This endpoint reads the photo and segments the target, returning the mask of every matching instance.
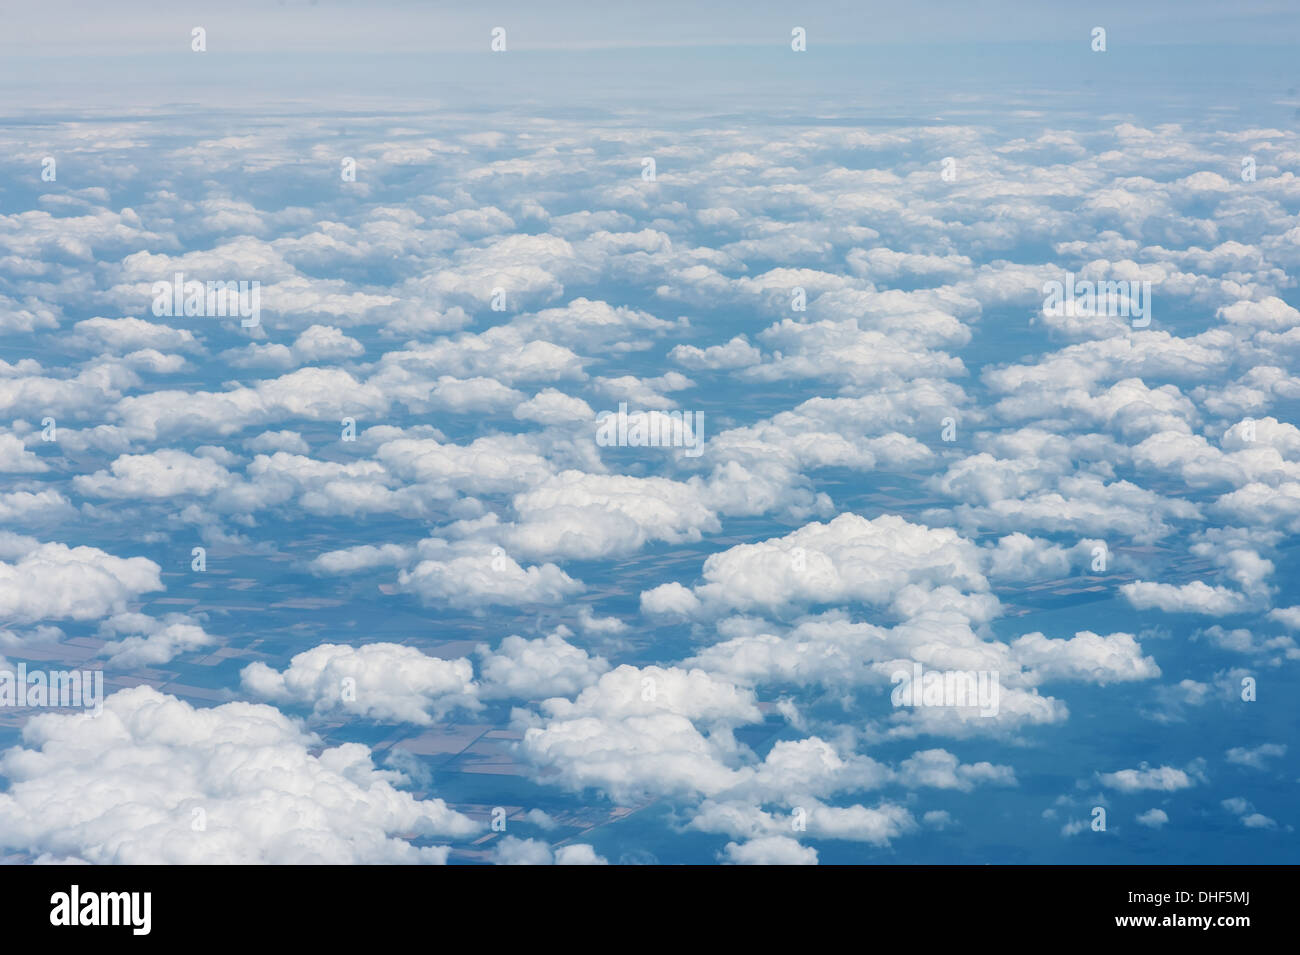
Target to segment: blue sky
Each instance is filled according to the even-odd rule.
[[[6,25],[0,141],[0,672],[103,670],[103,712],[0,706],[0,845],[19,862],[838,863],[1295,862],[1300,609],[1295,543],[1300,527],[1300,313],[1293,272],[1300,263],[1300,80],[1291,56],[1299,19],[1282,4],[927,5],[919,10],[842,4],[581,8],[310,4],[20,9]],[[895,706],[895,673],[994,674],[997,712],[956,704]],[[255,319],[154,307],[178,272],[182,281],[245,283]],[[699,450],[598,442],[601,418],[625,404],[636,421],[694,421]],[[1071,314],[1047,305],[1052,283],[1119,282],[1148,325],[1109,302]]]

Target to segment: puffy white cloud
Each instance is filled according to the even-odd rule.
[[[898,252],[881,247],[867,250],[854,249],[846,258],[849,265],[854,271],[874,279],[896,279],[902,276],[933,276],[937,278],[956,278],[969,272],[972,264],[968,257],[953,254],[945,256]]]
[[[320,325],[312,325],[301,333],[296,339],[293,345],[294,356],[301,362],[313,362],[327,360],[336,360],[357,357],[364,353],[364,348],[359,341],[348,336],[335,327]]]
[[[579,608],[577,622],[580,630],[585,634],[603,635],[604,636],[621,634],[629,629],[627,624],[617,617],[612,616],[604,617],[597,617],[590,605],[584,604]]]
[[[425,513],[429,505],[428,496],[418,487],[391,487],[397,483],[381,464],[369,459],[341,462],[325,461],[281,451],[269,455],[259,454],[245,468],[247,483],[224,488],[215,498],[215,505],[233,513],[251,512],[296,500],[308,513],[331,515],[394,512],[416,516]]]
[[[704,583],[693,590],[703,604],[721,609],[778,610],[795,605],[859,603],[898,607],[900,596],[910,584],[926,589],[949,585],[965,591],[982,592],[988,589],[977,546],[947,528],[931,529],[886,513],[872,520],[848,512],[827,523],[813,522],[783,537],[752,544],[742,544],[710,556],[703,565]]]
[[[714,345],[703,349],[689,345],[678,345],[671,350],[669,357],[685,367],[697,370],[711,369],[722,370],[748,367],[759,363],[762,359],[761,352],[747,341],[745,336],[739,335],[722,345]]]
[[[594,848],[589,844],[573,843],[558,848],[555,853],[555,865],[608,865],[608,860],[597,854]]]
[[[409,375],[447,375],[460,378],[491,377],[512,386],[518,383],[585,379],[584,360],[569,348],[540,339],[528,339],[520,330],[507,326],[498,326],[477,334],[466,333],[456,338],[442,338],[428,344],[413,344],[402,350],[385,353],[369,383],[385,387],[406,380]],[[480,290],[485,299],[492,286],[488,285]]]
[[[877,788],[891,778],[888,768],[867,756],[855,754],[843,755],[830,743],[817,737],[775,742],[762,762],[757,766],[753,781],[741,788],[763,802],[775,802],[792,806],[809,797],[822,798],[842,792]]]
[[[1294,606],[1286,608],[1276,608],[1270,611],[1268,615],[1270,618],[1276,620],[1288,629],[1293,630],[1300,629],[1300,606]]]
[[[542,709],[555,719],[576,719],[589,716],[620,720],[635,717],[650,717],[665,713],[675,714],[703,724],[725,726],[762,720],[752,692],[698,669],[666,668],[651,666],[640,668],[624,664],[602,675],[595,684],[586,688],[573,700],[556,697],[542,702]]]
[[[822,321],[804,324],[785,319],[757,336],[772,352],[771,359],[737,372],[741,379],[757,383],[806,379],[826,380],[843,387],[862,388],[914,378],[942,378],[960,376],[966,369],[960,359],[873,329],[862,329],[854,318],[841,322]],[[801,283],[791,282],[787,288]]]
[[[1139,824],[1149,828],[1158,829],[1169,822],[1169,816],[1162,810],[1157,808],[1153,808],[1136,816],[1136,820]]]
[[[101,716],[41,714],[24,727],[24,743],[3,753],[0,766],[11,784],[0,797],[0,840],[8,847],[51,857],[109,864],[326,864],[446,862],[447,846],[413,844],[412,837],[465,837],[480,828],[472,820],[449,809],[441,799],[419,799],[394,787],[399,775],[374,768],[368,748],[353,742],[321,749],[318,740],[271,706],[239,703],[201,709],[142,685],[108,696]]]
[[[572,843],[557,848],[553,851],[547,843],[532,839],[522,840],[512,836],[504,836],[494,849],[494,862],[499,865],[608,865],[608,860],[597,854],[591,845],[582,843]]]
[[[1233,324],[1238,324],[1271,331],[1283,331],[1300,324],[1300,311],[1274,296],[1269,296],[1259,301],[1240,301],[1220,309],[1217,316]]]
[[[847,807],[813,806],[809,813],[808,832],[818,838],[837,839],[866,842],[881,846],[888,845],[891,841],[916,829],[916,823],[910,812],[903,806],[886,802],[874,807],[855,805]]]
[[[725,750],[715,741],[701,734],[688,718],[669,712],[610,721],[591,716],[549,721],[543,726],[526,728],[522,746],[524,755],[545,774],[544,779],[577,791],[593,786],[619,802],[647,794],[669,795],[714,794],[744,781],[745,775],[725,764]]]
[[[1219,625],[1213,625],[1191,635],[1193,640],[1204,639],[1223,650],[1260,657],[1268,661],[1269,665],[1279,665],[1287,660],[1300,660],[1300,648],[1293,637],[1284,635],[1272,636],[1244,628],[1227,629]]]
[[[997,580],[1023,581],[1066,576],[1070,569],[1070,558],[1065,548],[1021,533],[1016,533],[1000,538],[988,552],[988,577]]]
[[[1127,793],[1152,790],[1171,792],[1193,787],[1203,776],[1196,766],[1189,771],[1169,766],[1164,766],[1153,768],[1144,763],[1137,769],[1126,769],[1108,773],[1098,773],[1098,779],[1103,786]]]
[[[47,303],[43,303],[35,299],[31,299],[21,305],[9,296],[0,294],[0,333],[8,335],[33,332],[40,330],[55,328],[59,325],[58,311]]]
[[[791,836],[781,834],[790,832],[792,821],[799,821],[810,838],[863,842],[886,847],[895,839],[915,831],[918,827],[910,812],[901,805],[884,802],[875,807],[856,805],[841,807],[826,805],[810,799],[806,806],[795,807],[789,816],[769,813],[750,803],[706,800],[693,817],[690,827],[750,840],[747,845],[764,845],[773,840],[787,839],[794,847],[800,845]],[[778,848],[782,852],[794,850],[782,843]]]
[[[425,655],[415,648],[392,643],[375,643],[357,647],[326,643],[295,655],[286,669],[280,672],[259,661],[248,665],[240,673],[243,689],[258,697],[280,703],[310,705],[317,716],[329,716],[341,712],[381,722],[406,722],[425,726],[458,708],[473,710],[479,707],[471,662],[465,659],[446,660]]]
[[[38,524],[67,519],[75,516],[76,512],[68,500],[59,491],[43,490],[38,492],[18,491],[10,493],[0,493],[0,522]]]
[[[555,697],[540,704],[545,715],[525,727],[520,751],[551,780],[573,789],[597,787],[618,801],[647,793],[712,795],[751,779],[752,771],[735,766],[735,745],[728,730],[733,726],[762,720],[752,693],[697,669],[622,666],[610,671],[571,700]]]
[[[420,559],[412,568],[399,572],[398,585],[402,590],[413,593],[428,604],[443,602],[456,607],[482,608],[489,605],[518,606],[541,603],[554,604],[584,589],[583,584],[574,579],[553,563],[523,567],[501,547],[473,541],[454,542],[432,541],[422,546]]]
[[[1287,753],[1287,744],[1264,743],[1252,748],[1240,747],[1233,747],[1226,751],[1225,756],[1227,762],[1256,769],[1263,770],[1267,768],[1267,760],[1271,758],[1281,758]]]
[[[661,478],[589,474],[573,470],[564,472],[515,496],[512,503],[520,521],[507,534],[511,549],[528,556],[590,558],[635,552],[648,542],[657,540],[675,543],[700,540],[703,532],[720,530],[717,514],[704,502],[698,482],[684,483]]]
[[[1247,598],[1240,593],[1221,586],[1212,586],[1200,581],[1179,585],[1141,581],[1123,584],[1119,590],[1136,609],[1158,609],[1167,613],[1194,613],[1215,616],[1221,616],[1239,612],[1248,606]]]
[[[691,616],[701,609],[702,605],[700,601],[690,589],[677,582],[668,582],[640,594],[640,604],[642,612],[652,614],[674,614],[684,616]]]
[[[934,454],[922,442],[894,428],[914,429],[925,405],[942,403],[945,415],[961,391],[942,384],[923,384],[908,389],[908,393],[875,394],[865,399],[814,399],[753,425],[725,430],[708,442],[709,459],[724,462],[716,470],[711,490],[718,507],[727,513],[759,513],[786,505],[793,514],[797,510],[830,512],[830,499],[822,494],[815,503],[807,502],[801,470],[842,467],[863,471],[886,469],[904,470],[929,464]]]
[[[1276,828],[1277,825],[1276,821],[1261,813],[1255,812],[1242,816],[1242,824],[1248,828],[1258,828],[1269,829]]]
[[[1284,481],[1273,486],[1260,482],[1252,482],[1220,497],[1216,503],[1216,509],[1231,520],[1239,523],[1283,527],[1290,533],[1295,533],[1300,527],[1300,481]]]
[[[614,351],[629,351],[644,348],[645,337],[664,333],[684,325],[685,319],[672,322],[658,318],[647,312],[624,306],[613,306],[606,302],[579,297],[563,307],[542,310],[532,315],[522,316],[511,323],[514,329],[529,337],[590,350],[594,347],[608,348]]]
[[[374,457],[390,471],[400,477],[473,494],[523,490],[547,479],[555,470],[539,450],[521,439],[502,436],[491,436],[478,439],[466,445],[443,443],[433,438],[399,438],[381,443]]]
[[[434,406],[460,414],[503,410],[519,403],[523,396],[520,392],[506,386],[492,378],[482,377],[463,379],[441,376],[429,392],[429,402]]]
[[[129,602],[146,593],[163,590],[160,566],[143,557],[119,558],[93,547],[81,546],[71,548],[59,543],[43,543],[27,551],[14,563],[0,562],[0,615],[10,622],[27,623],[50,619],[90,620],[124,610]]]
[[[205,631],[200,622],[185,614],[175,613],[156,618],[136,613],[114,614],[100,625],[101,636],[116,635],[122,638],[105,643],[102,651],[110,666],[125,668],[166,664],[181,654],[212,645],[216,640]]]
[[[80,416],[99,411],[104,405],[120,398],[125,391],[141,384],[138,374],[123,362],[110,360],[87,363],[73,375],[58,377],[41,374],[41,365],[27,359],[12,366],[0,365],[0,410],[21,413],[33,408],[39,408],[51,415]]]
[[[615,378],[597,378],[592,385],[604,395],[618,402],[625,402],[632,407],[664,410],[676,407],[677,401],[661,393],[684,390],[693,387],[694,382],[679,373],[670,371],[656,378],[640,378],[628,375]]]
[[[91,475],[81,475],[74,478],[73,484],[81,493],[93,496],[115,498],[165,498],[186,495],[207,495],[232,484],[236,478],[218,462],[181,451],[168,449],[147,454],[118,456],[107,471],[98,471]]]
[[[284,370],[300,365],[318,362],[341,361],[364,354],[364,347],[359,341],[346,335],[337,327],[322,325],[312,325],[299,334],[291,345],[250,343],[241,349],[232,349],[221,356],[237,367],[250,368],[264,367]]]
[[[278,451],[305,456],[310,454],[310,447],[299,432],[283,430],[274,432],[268,431],[246,441],[244,445],[249,451],[267,454],[273,454]]]
[[[0,473],[41,473],[49,470],[48,466],[34,453],[26,448],[22,440],[11,434],[2,434],[0,438]]]
[[[1068,639],[1049,639],[1041,633],[1029,633],[1011,642],[1011,652],[1016,661],[1031,671],[1036,680],[1068,679],[1105,685],[1116,682],[1129,682],[1156,678],[1162,674],[1154,659],[1143,655],[1142,649],[1132,634],[1114,633],[1104,637],[1089,631],[1083,631]]]
[[[985,452],[956,461],[945,473],[931,478],[928,483],[936,491],[969,503],[987,505],[1010,499],[1020,499],[1031,493],[1052,485],[1054,474],[1060,471],[1050,462],[1040,462],[1029,456],[1012,459],[999,459]]]
[[[814,848],[803,846],[796,840],[788,836],[770,836],[756,839],[740,844],[729,842],[723,850],[723,861],[730,864],[743,865],[816,865],[818,861],[818,853]]]
[[[530,700],[552,697],[573,696],[591,684],[609,668],[607,661],[567,642],[564,634],[558,632],[532,641],[516,635],[505,637],[494,651],[484,646],[479,647],[480,667],[483,683],[481,694],[484,698],[509,697]]]
[[[308,567],[316,574],[340,575],[352,573],[378,567],[406,565],[417,553],[417,548],[394,544],[378,545],[362,545],[324,553],[313,560]]]
[[[532,398],[519,404],[514,411],[514,415],[517,419],[534,421],[546,425],[562,424],[572,422],[593,420],[596,412],[582,399],[569,396],[555,389],[544,389]]]
[[[988,784],[1002,786],[1016,786],[1017,782],[1014,770],[1009,766],[992,764],[986,761],[970,764],[961,764],[956,756],[941,748],[917,752],[899,764],[900,778],[905,785],[971,791],[979,784]]]
[[[1262,814],[1255,811],[1255,807],[1243,797],[1231,797],[1221,801],[1222,807],[1231,814],[1239,817],[1243,825],[1248,828],[1272,829],[1277,827],[1276,821]]]
[[[77,322],[73,328],[69,343],[76,347],[114,352],[123,354],[142,349],[197,351],[202,350],[192,331],[130,317],[112,319],[96,317]]]
[[[237,386],[220,392],[160,390],[120,399],[109,415],[131,434],[150,439],[175,434],[233,434],[249,426],[265,425],[289,418],[321,419],[336,422],[344,417],[383,413],[391,403],[380,384],[371,381],[361,382],[343,369],[306,367],[275,378],[261,380],[251,387]]]
[[[1194,502],[1166,497],[1128,481],[1106,482],[1096,475],[1077,475],[1059,480],[1056,490],[1044,490],[1027,494],[1022,498],[1006,498],[981,506],[959,505],[950,512],[927,512],[922,516],[950,517],[964,530],[986,529],[1022,533],[1030,529],[1102,538],[1117,535],[1145,544],[1167,537],[1176,531],[1175,522],[1201,518],[1200,508]]]

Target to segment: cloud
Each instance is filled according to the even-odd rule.
[[[427,726],[455,709],[479,709],[472,665],[465,659],[446,660],[426,655],[415,648],[392,643],[377,643],[356,647],[326,643],[295,655],[286,669],[279,672],[259,661],[248,665],[240,673],[243,689],[256,696],[279,703],[310,705],[315,716],[329,716],[344,713],[380,722],[404,722]]]
[[[1040,539],[1035,539],[1019,532],[999,539],[994,547],[990,549],[988,575],[991,579],[1019,581],[1065,576],[1070,571],[1070,558],[1065,548]]]
[[[34,717],[25,725],[24,744],[5,751],[0,764],[11,785],[0,797],[0,841],[12,849],[101,864],[328,864],[446,862],[447,846],[413,844],[412,837],[465,837],[478,830],[475,822],[449,809],[441,799],[422,800],[395,788],[396,774],[375,769],[367,747],[352,742],[326,747],[272,707],[237,702],[202,710],[144,685],[108,696],[101,717],[47,714]]]
[[[480,666],[483,682],[481,694],[484,698],[502,697],[528,700],[575,695],[592,683],[610,667],[602,657],[592,657],[585,651],[568,643],[562,633],[558,632],[532,641],[515,635],[506,637],[494,651],[484,645],[479,648]]]
[[[694,588],[695,595],[707,608],[746,610],[780,610],[799,605],[857,602],[898,607],[908,585],[926,590],[946,585],[977,593],[988,590],[977,548],[952,530],[927,528],[888,514],[872,519],[844,513],[828,523],[813,522],[788,535],[753,544],[742,544],[710,556],[703,565],[704,583]]]
[[[0,438],[0,472],[11,473],[41,473],[49,470],[48,466],[35,454],[27,449],[21,439],[11,434],[2,434]]]
[[[544,389],[528,400],[520,403],[514,410],[514,416],[521,420],[534,421],[544,425],[553,425],[593,420],[596,412],[582,399],[569,396],[555,389]]]
[[[704,503],[699,484],[621,475],[601,475],[568,470],[514,497],[513,505],[520,521],[509,531],[508,538],[511,548],[532,557],[573,557],[587,559],[635,552],[651,540],[675,543],[700,540],[704,531],[716,531],[721,527],[716,513]]]
[[[1260,301],[1239,301],[1218,310],[1218,316],[1232,324],[1245,325],[1270,331],[1284,331],[1300,324],[1300,312],[1275,296],[1269,296]]]
[[[73,484],[81,493],[92,496],[114,498],[163,498],[187,495],[203,496],[228,486],[235,480],[230,472],[218,462],[177,450],[164,450],[148,454],[119,456],[110,467],[110,471],[99,471],[91,475],[81,475],[74,478]]]
[[[1229,763],[1260,770],[1267,769],[1267,759],[1272,758],[1280,758],[1286,754],[1287,748],[1285,744],[1264,743],[1253,748],[1233,747],[1226,751],[1225,757]]]
[[[470,541],[449,543],[436,541],[421,549],[422,559],[410,569],[399,572],[398,585],[402,590],[413,593],[426,603],[444,603],[456,607],[481,608],[491,605],[518,606],[533,604],[556,604],[584,589],[582,583],[575,580],[553,563],[523,567],[502,548]]]
[[[609,865],[608,860],[598,855],[590,844],[579,843],[568,844],[553,850],[549,844],[536,840],[522,840],[512,836],[505,836],[494,849],[494,862],[499,865]]]
[[[1272,829],[1277,827],[1276,821],[1265,815],[1256,811],[1254,806],[1243,797],[1231,797],[1221,801],[1222,807],[1231,814],[1238,817],[1245,828],[1258,829]]]
[[[279,450],[291,454],[306,456],[310,454],[310,447],[298,432],[283,430],[276,432],[268,431],[246,441],[244,445],[249,451],[268,454],[273,454]]]
[[[70,548],[60,543],[43,543],[27,551],[14,563],[0,562],[0,615],[10,622],[27,623],[51,619],[90,620],[121,611],[141,594],[163,590],[160,566],[143,557],[119,558],[93,547],[83,546]]]
[[[725,370],[748,367],[759,363],[762,359],[761,352],[749,343],[745,336],[740,335],[733,338],[724,345],[716,345],[701,349],[695,346],[685,345],[678,345],[671,350],[669,357],[686,368],[698,370]]]
[[[100,635],[126,635],[121,639],[106,643],[100,654],[108,657],[109,666],[124,668],[167,664],[181,654],[212,645],[217,641],[208,634],[197,620],[187,614],[173,613],[159,619],[136,613],[114,614],[100,624]]]
[[[1127,769],[1109,773],[1099,773],[1098,778],[1103,786],[1126,793],[1130,793],[1151,790],[1169,792],[1190,788],[1204,777],[1196,767],[1189,771],[1167,766],[1152,768],[1143,763],[1139,769]]]
[[[1154,679],[1162,674],[1153,657],[1143,656],[1142,648],[1132,634],[1118,633],[1103,636],[1084,630],[1070,639],[1049,639],[1040,633],[1027,634],[1011,642],[1011,654],[1022,665],[1032,671],[1037,680],[1071,679],[1103,685],[1114,682],[1127,682]]]
[[[575,790],[596,786],[618,801],[646,793],[683,794],[695,792],[711,795],[745,782],[753,773],[735,768],[735,747],[728,730],[733,726],[762,720],[752,692],[714,678],[703,671],[624,665],[609,671],[571,700],[559,697],[542,701],[543,718],[534,717],[524,730],[521,746],[522,755],[550,779]]]
[[[925,786],[969,792],[981,783],[1002,786],[1017,786],[1016,776],[1012,767],[982,762],[971,764],[961,764],[956,756],[942,749],[933,749],[915,753],[900,764],[900,778],[906,786]]]
[[[69,344],[75,347],[122,354],[143,349],[196,352],[201,351],[201,346],[192,331],[130,317],[112,319],[97,317],[77,322],[72,329]]]
[[[814,848],[802,846],[797,840],[787,836],[773,836],[756,839],[742,844],[729,842],[723,850],[722,859],[725,863],[739,865],[816,865],[818,861],[818,853]]]
[[[1239,612],[1247,606],[1247,599],[1241,594],[1221,586],[1210,586],[1201,581],[1178,585],[1138,581],[1122,585],[1120,591],[1133,607],[1140,610],[1157,609],[1167,613],[1194,613],[1215,616],[1222,616]]]
[[[1170,817],[1162,810],[1157,808],[1153,808],[1136,816],[1136,820],[1139,824],[1152,829],[1158,829],[1168,823]]]
[[[170,140],[164,113],[134,106],[119,121],[60,112],[47,82],[51,124],[9,129],[14,162],[32,171],[50,154],[83,185],[43,183],[0,218],[0,412],[1,520],[34,536],[0,533],[0,640],[30,665],[100,665],[121,685],[168,683],[228,747],[186,747],[161,734],[98,753],[132,805],[84,832],[70,801],[32,806],[30,853],[45,861],[178,857],[439,861],[457,832],[410,822],[441,768],[471,771],[477,802],[502,802],[541,840],[492,837],[465,852],[480,861],[603,862],[577,829],[658,799],[622,860],[814,861],[835,840],[872,855],[956,827],[971,854],[1005,843],[1029,860],[1087,854],[1082,839],[1050,846],[990,829],[988,805],[1049,775],[1080,780],[1051,827],[1086,832],[1083,799],[1137,795],[1136,825],[1167,828],[1173,793],[1236,796],[1188,757],[1251,678],[1286,683],[1299,654],[1288,539],[1300,529],[1300,430],[1287,421],[1300,394],[1300,313],[1296,309],[1300,136],[1250,118],[1225,131],[1211,114],[1177,125],[1071,120],[1070,97],[1029,86],[1014,116],[981,110],[978,122],[859,126],[775,123],[762,88],[732,98],[740,125],[676,110],[671,128],[638,121],[627,91],[587,84],[579,98],[618,104],[597,130],[561,108],[522,123],[484,101],[474,130],[446,114],[370,115],[351,147],[309,111],[248,109],[236,134],[198,115],[185,144]],[[262,321],[150,314],[152,284],[180,271],[195,279],[260,281]],[[703,453],[601,446],[596,418],[624,401],[650,419],[680,405],[708,422]],[[1044,284],[1070,273],[1082,280],[1151,282],[1154,322],[1044,311]],[[998,709],[895,706],[892,674],[913,668],[997,674]],[[1266,858],[1270,841],[1236,844],[1275,824],[1243,795],[1227,827],[1192,813],[1179,820],[1213,854]],[[1094,743],[1116,729],[1119,712],[1158,722],[1162,746],[1096,774]],[[1242,738],[1220,759],[1228,776],[1259,786],[1288,771],[1282,744]],[[197,793],[220,840],[193,843],[172,792]],[[289,725],[306,741],[241,745],[255,734],[235,712]],[[222,555],[205,576],[184,572],[196,542]],[[326,787],[298,785],[314,760],[341,764]],[[340,741],[383,739],[380,769]],[[211,801],[244,798],[217,830]],[[1199,669],[1225,654],[1254,668]],[[102,768],[88,756],[68,763],[93,780]],[[357,159],[357,181],[338,176],[343,152]],[[1236,169],[1249,152],[1260,174],[1247,184]],[[237,694],[271,706],[210,707]],[[641,179],[640,157],[656,157],[658,179]],[[297,837],[299,819],[328,835]]]

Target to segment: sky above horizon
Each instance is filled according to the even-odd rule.
[[[82,0],[54,0],[40,5],[16,5],[8,11],[0,51],[38,55],[161,52],[171,47],[177,31],[201,25],[223,40],[213,47],[236,52],[304,51],[379,52],[478,50],[487,31],[498,25],[509,27],[518,49],[604,49],[646,46],[761,44],[788,33],[792,25],[803,25],[815,43],[892,45],[953,44],[970,47],[999,42],[1047,43],[1099,25],[1111,28],[1131,45],[1202,43],[1248,45],[1290,45],[1300,38],[1293,5],[1281,0],[1251,0],[1230,5],[1203,0],[1160,0],[1139,4],[1111,0],[1097,0],[1088,4],[1003,0],[973,4],[952,0],[935,0],[922,4],[867,4],[845,0],[794,4],[769,0],[727,0],[706,4],[675,0],[644,4],[487,2],[470,5],[412,0],[281,0],[275,3],[241,0],[157,4],[134,0],[106,6]]]

